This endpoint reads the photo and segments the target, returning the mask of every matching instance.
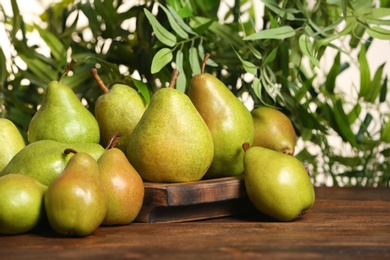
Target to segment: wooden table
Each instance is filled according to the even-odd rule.
[[[55,259],[68,258],[72,259],[91,258],[153,258],[170,259],[174,258],[221,259],[249,259],[262,257],[313,258],[322,256],[340,259],[347,258],[367,258],[376,259],[390,257],[390,188],[336,188],[320,187],[316,189],[317,198],[313,210],[296,221],[285,223],[275,222],[256,212],[239,216],[181,223],[133,223],[127,226],[117,227],[100,227],[92,235],[82,238],[68,238],[60,237],[48,228],[41,228],[25,234],[16,236],[0,236],[0,259]]]

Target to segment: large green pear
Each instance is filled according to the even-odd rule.
[[[67,148],[72,148],[78,151],[87,153],[94,157],[96,160],[106,151],[100,144],[94,143],[67,144],[58,142],[51,140],[41,140],[29,144],[17,153],[3,170],[0,174],[0,176],[12,173],[18,173],[28,175],[32,177],[41,183],[47,186],[51,184],[51,182],[59,176],[72,156],[74,154],[64,154],[63,151]]]
[[[296,134],[293,126],[291,121],[284,113],[273,107],[268,107],[262,106],[254,109],[251,113],[253,118],[255,131],[254,136],[254,146],[259,146],[267,148],[284,153],[290,155],[294,155],[296,142]]]
[[[105,191],[100,178],[99,168],[95,159],[87,153],[76,152],[72,157],[63,172],[49,186],[44,197],[44,202],[47,218],[50,225],[54,230],[60,234],[67,236],[87,236],[94,232],[101,224],[106,214],[107,208],[107,200]]]
[[[109,149],[97,160],[100,172],[100,176],[107,195],[107,200],[108,206],[106,215],[101,225],[124,225],[132,223],[138,215],[143,205],[144,193],[144,184],[141,177],[131,164],[129,162],[125,154],[119,149],[115,147]]]
[[[254,136],[253,121],[250,112],[242,102],[228,89],[225,84],[213,75],[204,72],[204,65],[208,56],[206,55],[202,68],[202,73],[195,75],[191,80],[188,93],[189,97],[200,114],[206,123],[212,135],[214,146],[214,156],[213,161],[204,178],[214,178],[241,175],[244,171],[243,162],[244,152],[241,145],[245,142],[253,143]]]
[[[204,121],[188,97],[182,92],[174,88],[175,84],[175,80],[171,80],[170,87],[160,89],[153,95],[149,104],[139,122],[131,134],[127,150],[127,156],[130,162],[145,181],[158,182],[186,182],[199,180],[203,177],[210,165],[213,157],[213,143],[211,135]],[[173,72],[172,78],[177,78],[177,71]]]
[[[252,203],[260,212],[280,221],[290,221],[294,220],[311,209],[315,201],[315,192],[309,176],[303,165],[297,158],[268,148],[252,146],[248,148],[249,144],[244,144],[245,149],[244,165],[245,169],[244,176],[246,190],[248,197]]]
[[[143,114],[146,108],[146,104],[137,91],[133,88],[127,85],[121,84],[114,84],[110,90],[103,84],[102,80],[97,80],[97,81],[104,92],[97,100],[95,106],[95,116],[100,128],[100,132],[101,138],[100,143],[105,147],[108,145],[111,138],[117,132],[121,133],[121,135],[115,139],[119,142],[116,147],[126,153],[127,144],[131,133]],[[94,77],[99,79],[96,70],[92,70]]]
[[[0,173],[9,162],[19,151],[25,147],[25,142],[23,137],[18,129],[12,121],[8,119],[4,118],[0,118],[0,142],[1,146],[0,153]]]
[[[0,234],[9,234],[7,235],[20,234],[26,232],[34,228],[42,219],[44,212],[43,200],[47,187],[43,185],[31,177],[26,175],[18,174],[11,174],[0,177]]]
[[[51,81],[45,91],[42,103],[40,107],[31,120],[29,125],[27,134],[29,143],[47,139],[65,143],[98,143],[100,140],[99,126],[94,116],[82,103],[70,87],[57,81]]]

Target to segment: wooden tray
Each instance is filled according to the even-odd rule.
[[[145,182],[145,194],[143,207],[135,221],[140,222],[154,223],[159,222],[181,222],[221,217],[244,213],[251,209],[252,206],[247,197],[243,177],[230,177],[206,180],[184,183],[155,183]]]

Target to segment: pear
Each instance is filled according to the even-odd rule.
[[[108,89],[98,75],[96,69],[92,69],[91,71],[99,86],[105,92],[97,100],[95,104],[95,117],[99,125],[101,138],[100,139],[100,143],[105,147],[107,146],[111,138],[116,132],[120,132],[122,134],[116,140],[119,142],[116,147],[123,151],[125,154],[129,137],[135,126],[140,119],[146,108],[146,105],[144,101],[135,89],[129,86],[122,84],[114,84],[111,89]]]
[[[0,118],[0,142],[1,146],[0,153],[0,173],[4,168],[15,155],[22,149],[26,146],[24,139],[19,130],[11,120],[4,118]]]
[[[76,153],[71,158],[62,173],[49,186],[44,197],[44,202],[47,218],[50,225],[57,233],[67,236],[86,236],[92,234],[101,224],[107,212],[107,200],[105,191],[100,178],[99,168],[95,159],[87,153],[78,152],[71,149],[66,149],[63,153]]]
[[[119,149],[114,146],[110,146],[104,154],[97,160],[100,172],[100,177],[107,195],[107,204],[108,206],[106,215],[102,223],[104,225],[124,225],[132,223],[138,215],[143,205],[144,193],[144,184],[139,174],[129,162],[125,154]],[[115,138],[116,134],[112,137]]]
[[[59,176],[72,156],[74,154],[64,154],[63,151],[67,148],[72,148],[80,152],[85,152],[89,154],[97,160],[106,150],[99,144],[95,143],[66,144],[51,140],[41,140],[27,145],[14,156],[0,174],[0,176],[12,173],[18,173],[28,175],[32,177],[44,185],[49,186],[53,180]]]
[[[253,146],[259,146],[267,148],[284,153],[290,155],[294,155],[296,142],[296,134],[292,123],[288,117],[282,112],[275,108],[262,106],[254,109],[251,113],[253,118],[255,131],[254,138]]]
[[[29,143],[47,139],[65,143],[98,143],[100,140],[99,126],[94,116],[82,103],[70,87],[61,83],[61,81],[51,81],[45,91],[42,103],[40,107],[30,121],[27,134]]]
[[[189,97],[200,114],[206,123],[212,135],[214,146],[214,156],[213,161],[208,171],[205,175],[205,178],[215,178],[241,175],[244,171],[243,161],[244,153],[242,149],[242,143],[247,142],[252,144],[254,137],[253,120],[249,111],[243,103],[217,78],[214,75],[204,72],[204,67],[209,56],[207,53],[202,65],[202,72],[194,76],[191,80],[188,93]]]
[[[38,182],[31,177],[20,174],[11,174],[0,177],[0,233],[3,234],[12,235],[24,233],[36,227],[41,220],[44,214],[43,200],[47,187]]]
[[[245,169],[244,176],[246,191],[249,199],[255,207],[262,213],[280,221],[292,221],[296,219],[301,215],[307,212],[312,208],[315,201],[315,192],[309,176],[302,163],[295,157],[263,147],[251,146],[247,143],[243,145],[245,150],[244,165]]]
[[[172,74],[172,78],[168,88],[161,88],[153,95],[148,106],[140,120],[130,136],[126,155],[130,162],[145,181],[158,182],[186,182],[199,180],[204,176],[212,161],[214,151],[212,138],[206,124],[186,94],[174,88],[179,71],[174,70]]]

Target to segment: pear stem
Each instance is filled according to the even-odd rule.
[[[171,88],[175,88],[176,82],[178,77],[180,73],[178,70],[174,69],[171,76],[170,82],[168,87]]]
[[[120,132],[116,132],[111,138],[109,143],[106,147],[105,149],[107,150],[111,148],[113,148],[120,142],[114,139],[116,139],[116,138],[121,136],[121,133]]]
[[[63,153],[65,154],[69,154],[72,153],[77,154],[78,153],[75,149],[71,148],[66,148]]]
[[[60,84],[62,80],[72,68],[77,62],[75,59],[72,59],[70,63],[67,66],[61,75],[60,80],[59,78],[59,82]]]
[[[242,148],[243,148],[245,152],[250,148],[250,144],[247,142],[246,142],[242,144]]]
[[[210,53],[206,53],[202,62],[201,68],[201,72],[202,74],[205,73],[205,67],[206,63],[210,56]]]
[[[93,68],[90,70],[92,75],[96,81],[98,85],[103,91],[104,93],[108,93],[109,91],[109,90],[104,83],[98,74],[97,69],[95,68]]]

